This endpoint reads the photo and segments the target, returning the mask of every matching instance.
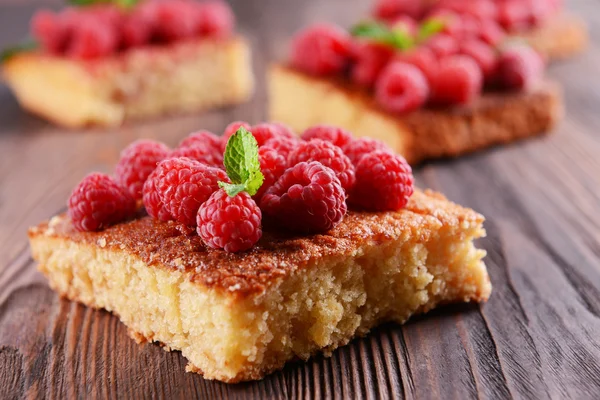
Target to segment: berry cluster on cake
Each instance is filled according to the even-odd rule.
[[[383,140],[413,163],[433,158],[454,156],[495,145],[548,132],[562,116],[562,98],[558,86],[545,78],[545,60],[535,49],[524,43],[507,41],[507,31],[496,20],[495,14],[474,6],[497,4],[489,0],[478,0],[470,2],[461,2],[465,7],[450,7],[454,2],[439,1],[428,16],[416,19],[405,14],[384,20],[372,19],[358,24],[348,31],[332,24],[318,24],[309,27],[297,34],[293,41],[289,63],[272,67],[270,74],[270,116],[301,131],[315,124],[326,123],[341,126],[360,136],[370,136]]]
[[[318,352],[329,353],[384,321],[400,322],[445,303],[486,301],[492,288],[482,259],[486,254],[472,242],[485,234],[482,215],[454,204],[434,192],[415,189],[410,165],[383,143],[369,138],[354,138],[349,132],[334,126],[315,125],[298,136],[283,124],[234,122],[226,128],[222,138],[205,131],[193,133],[173,149],[153,140],[136,141],[123,151],[113,176],[93,172],[82,180],[69,197],[67,212],[29,230],[32,253],[53,288],[64,297],[116,313],[138,341],[162,341],[169,349],[180,350],[189,361],[188,370],[201,373],[207,378],[231,382],[259,379],[295,358],[306,359]]]
[[[190,112],[242,102],[248,99],[253,89],[249,44],[234,32],[235,18],[228,5],[222,1],[199,2],[184,0],[147,0],[133,3],[132,7],[125,7],[113,2],[66,8],[60,12],[40,11],[32,17],[31,30],[35,46],[8,54],[3,64],[3,76],[24,108],[58,124],[70,127],[81,127],[90,125],[115,126],[126,120],[175,113]]]

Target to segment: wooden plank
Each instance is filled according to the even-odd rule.
[[[201,127],[218,132],[231,120],[244,119],[256,122],[265,118],[266,91],[263,72],[268,62],[285,56],[291,33],[317,18],[347,24],[359,19],[369,2],[357,0],[304,1],[301,8],[294,0],[232,1],[241,22],[241,28],[254,45],[259,88],[253,102],[235,108],[129,125],[120,130],[65,132],[21,111],[5,87],[0,87],[0,312],[0,398],[71,398],[75,397],[126,398],[400,398],[600,398],[600,160],[600,114],[600,80],[594,79],[600,66],[600,13],[597,0],[576,0],[569,4],[590,21],[592,40],[590,52],[574,60],[552,66],[551,74],[565,83],[568,116],[554,136],[428,165],[416,171],[418,185],[442,191],[450,198],[486,214],[488,237],[479,242],[488,253],[486,260],[495,289],[488,304],[447,307],[401,325],[388,324],[336,351],[331,358],[317,357],[307,362],[296,362],[259,382],[227,385],[184,372],[186,362],[178,352],[164,352],[157,344],[136,345],[126,334],[126,328],[111,314],[61,300],[51,291],[31,260],[25,237],[26,228],[64,209],[70,190],[85,173],[95,170],[110,172],[122,148],[136,138],[149,137],[174,145],[186,134]],[[0,47],[23,36],[35,4],[59,5],[59,1],[29,1],[0,0]]]

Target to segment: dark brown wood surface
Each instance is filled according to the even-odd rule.
[[[259,88],[251,103],[206,114],[149,121],[114,130],[64,131],[21,111],[6,87],[0,85],[0,398],[220,398],[457,398],[514,398],[600,399],[600,27],[600,0],[572,0],[568,6],[585,17],[591,26],[592,42],[587,54],[551,67],[550,74],[564,83],[568,115],[553,136],[487,151],[457,160],[432,163],[416,170],[419,185],[442,191],[451,199],[485,214],[488,237],[479,244],[489,252],[486,261],[495,288],[488,304],[444,308],[401,325],[387,325],[335,352],[333,356],[293,364],[259,382],[230,385],[208,381],[197,375],[184,373],[185,361],[179,353],[162,351],[158,345],[137,345],[126,335],[126,328],[112,315],[60,299],[51,291],[31,260],[26,238],[26,228],[64,209],[70,190],[88,171],[111,172],[121,149],[137,137],[157,138],[172,146],[192,130],[203,128],[220,132],[227,123],[237,118],[256,122],[265,119],[264,73],[267,62],[284,57],[290,34],[315,19],[351,24],[368,8],[369,0],[238,0],[233,2],[242,30],[252,41]],[[0,0],[0,47],[26,35],[28,19],[38,4],[59,5],[58,1]]]

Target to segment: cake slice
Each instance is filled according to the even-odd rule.
[[[439,305],[449,303],[486,301],[492,288],[482,259],[486,252],[475,248],[473,240],[484,235],[482,215],[456,205],[434,192],[417,190],[406,208],[397,212],[348,212],[342,223],[327,233],[301,237],[267,233],[251,251],[237,254],[208,249],[197,236],[173,222],[162,222],[145,216],[96,232],[78,232],[64,214],[29,230],[32,254],[53,289],[65,297],[96,308],[103,308],[119,316],[136,340],[162,342],[168,349],[181,351],[188,360],[188,371],[202,373],[205,378],[231,382],[260,379],[295,358],[307,359],[318,351],[330,355],[333,350],[385,321],[404,322],[413,315],[426,312]]]
[[[520,34],[516,36],[522,38],[533,47],[551,60],[559,60],[568,58],[584,51],[588,44],[589,39],[586,24],[580,17],[565,13],[560,13],[550,18],[538,27]]]
[[[269,73],[269,88],[270,94],[269,113],[271,119],[284,122],[300,133],[315,124],[330,124],[343,127],[358,136],[368,136],[384,141],[413,164],[436,158],[458,156],[493,146],[547,133],[561,120],[564,112],[560,87],[551,81],[543,81],[525,92],[503,92],[487,93],[469,105],[451,107],[424,108],[402,115],[398,115],[384,110],[375,100],[372,93],[342,78],[320,77],[304,73],[289,66],[273,65]]]
[[[128,120],[145,118],[167,114],[198,112],[209,108],[235,104],[246,101],[252,94],[254,83],[251,67],[249,44],[233,32],[234,20],[232,12],[224,2],[156,1],[139,2],[135,7],[126,10],[110,4],[68,8],[58,13],[39,11],[32,20],[31,29],[36,45],[33,49],[8,53],[2,67],[2,76],[24,108],[57,124],[73,128],[89,126],[117,126]]]

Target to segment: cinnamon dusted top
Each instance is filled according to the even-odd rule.
[[[326,257],[352,257],[359,248],[367,243],[379,243],[400,238],[419,242],[426,241],[431,233],[443,228],[459,232],[480,225],[484,219],[480,214],[447,201],[442,195],[429,191],[416,190],[406,209],[396,212],[349,212],[338,226],[327,233],[305,236],[287,236],[280,233],[265,232],[258,244],[249,251],[242,253],[231,253],[207,248],[192,229],[170,222],[162,222],[147,216],[128,222],[119,224],[100,232],[80,232],[75,230],[66,215],[60,215],[29,230],[30,239],[39,236],[53,237],[113,250],[124,251],[136,255],[150,266],[183,270],[188,274],[190,280],[210,288],[220,289],[244,296],[261,292],[271,283],[314,261]]]

